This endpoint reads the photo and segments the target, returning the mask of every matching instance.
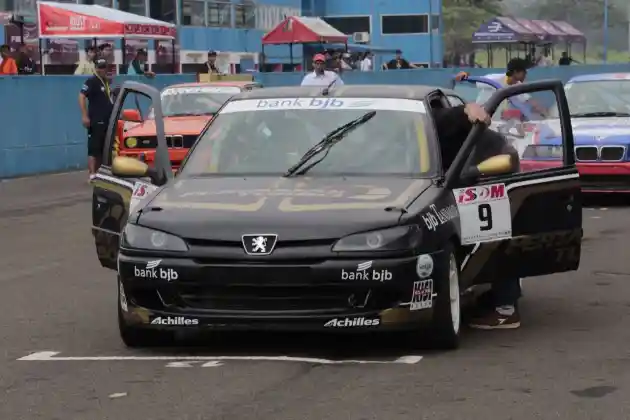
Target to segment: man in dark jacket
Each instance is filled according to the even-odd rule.
[[[439,138],[444,170],[448,169],[452,164],[470,131],[475,123],[490,124],[491,118],[482,106],[473,103],[447,109],[434,109],[433,114]],[[474,320],[469,325],[473,328],[488,330],[493,329],[512,329],[520,327],[520,318],[516,304],[521,295],[520,279],[516,278],[500,279],[492,285],[493,310]],[[507,142],[504,136],[487,128],[482,134],[475,148],[474,155],[474,163],[478,163],[493,156],[506,153],[511,154],[518,160],[518,154]]]

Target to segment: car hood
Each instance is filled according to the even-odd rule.
[[[402,213],[398,210],[386,211],[387,206],[402,207],[424,191],[432,184],[430,180],[383,178],[331,178],[221,177],[217,178],[196,178],[180,179],[163,189],[145,207],[138,221],[140,225],[165,231],[189,239],[199,239],[223,241],[240,241],[243,234],[266,233],[277,233],[282,240],[311,240],[339,238],[348,234],[398,224]]]
[[[165,133],[167,135],[198,135],[213,116],[209,115],[207,116],[173,117],[168,117],[164,119]],[[155,136],[156,134],[155,120],[147,120],[134,126],[126,131],[125,137],[132,137]]]
[[[575,143],[576,145],[587,144],[630,144],[630,117],[609,117],[607,118],[572,118],[572,125]],[[541,144],[561,144],[561,130],[558,120],[548,120],[543,123],[552,131],[542,138]]]

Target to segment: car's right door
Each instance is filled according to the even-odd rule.
[[[466,174],[467,168],[495,155],[511,154],[512,162],[517,163],[516,153],[510,147],[492,151],[486,144],[481,143],[480,127],[475,127],[447,174],[447,185],[452,186],[455,199],[460,214],[461,230],[460,243],[466,247],[466,254],[462,266],[462,281],[468,283],[484,283],[495,279],[534,276],[578,269],[580,260],[582,231],[582,208],[579,175],[575,165],[573,150],[574,143],[566,97],[560,81],[547,81],[504,88],[498,91],[485,103],[489,112],[497,111],[501,102],[523,93],[541,93],[552,94],[556,99],[563,141],[563,166],[531,172],[519,172],[518,165],[514,165],[512,171],[492,174],[492,165],[500,162],[502,158],[486,161],[486,172],[493,175],[471,177]]]

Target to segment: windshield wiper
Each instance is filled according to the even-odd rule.
[[[330,148],[340,141],[349,133],[357,127],[365,123],[374,117],[377,111],[370,111],[360,117],[345,124],[330,132],[319,142],[307,151],[299,160],[296,164],[289,168],[283,176],[285,177],[289,177],[295,174],[302,175],[323,160],[328,154]],[[326,154],[320,159],[301,169],[303,166],[315,156],[321,153],[322,151],[326,151]]]
[[[571,114],[570,116],[574,118],[578,118],[601,117],[630,117],[630,113],[617,112],[607,111],[604,111],[600,112],[593,112],[579,113]]]

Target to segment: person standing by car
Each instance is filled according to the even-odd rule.
[[[482,106],[475,103],[470,103],[466,105],[445,109],[437,109],[433,110],[442,156],[443,169],[445,171],[450,167],[472,128],[474,123],[481,123],[489,125],[491,121],[490,116]],[[517,309],[517,302],[521,295],[520,279],[515,278],[497,280],[492,285],[491,298],[492,296],[491,309],[472,320],[470,324],[471,328],[487,330],[494,329],[512,329],[520,327],[520,316]],[[475,163],[479,163],[486,159],[500,154],[509,153],[513,155],[516,151],[510,149],[505,138],[500,134],[492,130],[486,129],[476,147],[475,158]]]
[[[326,57],[322,54],[316,54],[313,59],[313,63],[314,71],[305,75],[301,83],[301,86],[319,86],[323,87],[334,86],[340,86],[344,84],[340,76],[336,72],[327,70],[325,69],[326,65]]]
[[[108,65],[107,61],[103,58],[98,58],[95,62],[95,72],[93,76],[87,79],[83,85],[79,94],[78,100],[81,113],[83,126],[87,129],[88,137],[88,167],[91,180],[100,166],[102,159],[107,128],[113,107],[113,102],[112,93],[110,87],[110,81],[107,75]]]

